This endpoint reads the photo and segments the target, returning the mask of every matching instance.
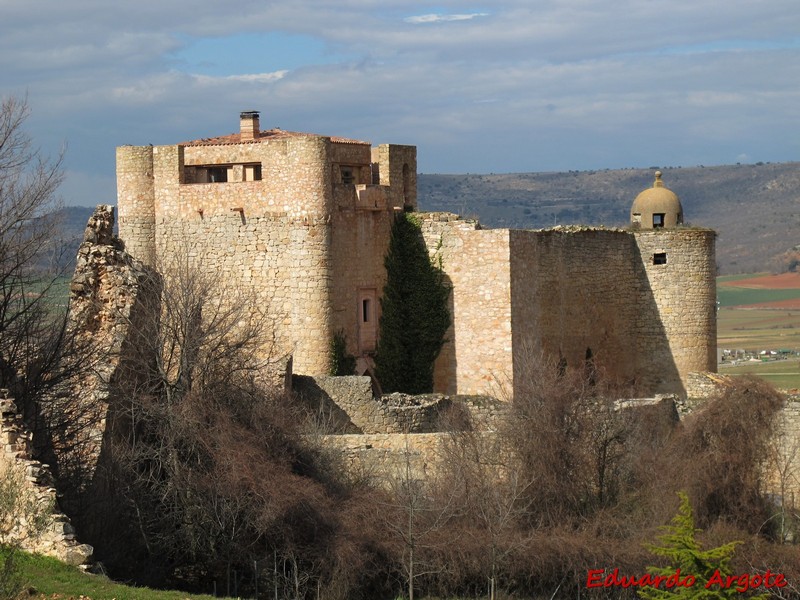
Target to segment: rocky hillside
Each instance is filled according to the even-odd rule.
[[[717,256],[721,274],[783,269],[789,261],[784,254],[800,243],[800,163],[763,164],[681,168],[662,167],[664,183],[680,196],[688,223],[714,228],[718,233]],[[636,194],[652,184],[655,167],[647,169],[634,169],[555,173],[485,174],[420,174],[417,179],[420,210],[450,211],[477,217],[488,227],[542,228],[560,224],[623,225],[628,222],[630,206]]]

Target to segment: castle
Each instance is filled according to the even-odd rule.
[[[390,144],[372,147],[368,142],[272,129],[261,130],[259,112],[241,112],[239,133],[166,146],[122,146],[117,149],[119,234],[128,252],[146,264],[157,265],[176,253],[188,256],[197,267],[216,274],[222,287],[250,290],[270,315],[276,348],[292,357],[295,374],[328,373],[330,340],[339,331],[345,335],[349,351],[359,359],[359,373],[367,371],[377,341],[381,291],[385,282],[384,259],[395,214],[417,209],[416,147]],[[715,234],[712,230],[684,226],[680,201],[663,184],[658,173],[654,186],[635,198],[629,229],[560,227],[544,230],[482,229],[477,222],[442,213],[418,213],[429,252],[438,255],[450,286],[452,326],[435,367],[435,389],[448,394],[498,394],[500,387],[511,396],[518,389],[531,351],[542,351],[573,367],[590,361],[612,375],[635,383],[642,393],[685,393],[690,373],[716,371]]]

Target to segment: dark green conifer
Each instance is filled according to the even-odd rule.
[[[444,344],[444,335],[450,323],[450,315],[447,304],[450,291],[441,268],[432,262],[423,240],[419,224],[413,214],[405,213],[397,217],[393,226],[385,264],[387,280],[381,301],[382,313],[379,325],[379,339],[375,357],[377,377],[384,392],[426,393],[432,391],[434,362]]]
[[[680,570],[680,577],[694,576],[695,582],[690,587],[676,586],[669,588],[663,585],[659,588],[646,587],[638,592],[639,596],[647,600],[666,600],[678,598],[697,600],[701,599],[750,598],[766,599],[770,595],[748,596],[738,591],[735,584],[730,587],[711,585],[707,590],[706,586],[716,574],[724,580],[733,573],[730,564],[737,545],[742,542],[735,541],[704,551],[695,536],[700,530],[695,528],[693,513],[688,496],[685,492],[679,492],[681,501],[678,513],[673,518],[670,525],[662,527],[664,533],[658,537],[660,545],[649,545],[648,549],[657,556],[669,559],[670,567],[649,567],[648,571],[653,575],[668,577]]]

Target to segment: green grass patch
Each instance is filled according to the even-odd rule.
[[[718,286],[717,291],[717,299],[721,308],[757,304],[767,302],[771,302],[794,299],[800,298],[800,290],[796,289],[768,289],[729,287],[725,286]]]
[[[749,362],[737,366],[720,368],[720,373],[728,375],[734,375],[751,374],[761,378],[780,389],[796,389],[800,388],[800,361],[797,357],[785,360],[780,360],[764,362]]]
[[[735,350],[740,349],[751,351],[788,349],[793,350],[800,350],[800,310],[722,308],[717,315],[717,343],[719,348]]]
[[[201,595],[191,595],[184,592],[155,590],[148,588],[130,587],[113,581],[103,576],[88,574],[50,557],[20,553],[16,559],[20,568],[24,583],[35,589],[37,593],[49,596],[56,594],[67,597],[83,595],[95,600],[115,599],[120,600],[212,600],[213,596]]]

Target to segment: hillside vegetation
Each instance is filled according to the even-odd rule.
[[[717,259],[722,274],[785,269],[791,258],[784,255],[800,242],[800,162],[706,167],[662,167],[664,183],[680,197],[688,223],[713,228],[718,232]],[[487,227],[541,228],[561,224],[582,224],[616,226],[627,225],[631,203],[638,193],[652,185],[656,165],[651,168],[556,173],[478,174],[419,174],[418,179],[419,209],[429,211],[447,211],[478,217]]]

